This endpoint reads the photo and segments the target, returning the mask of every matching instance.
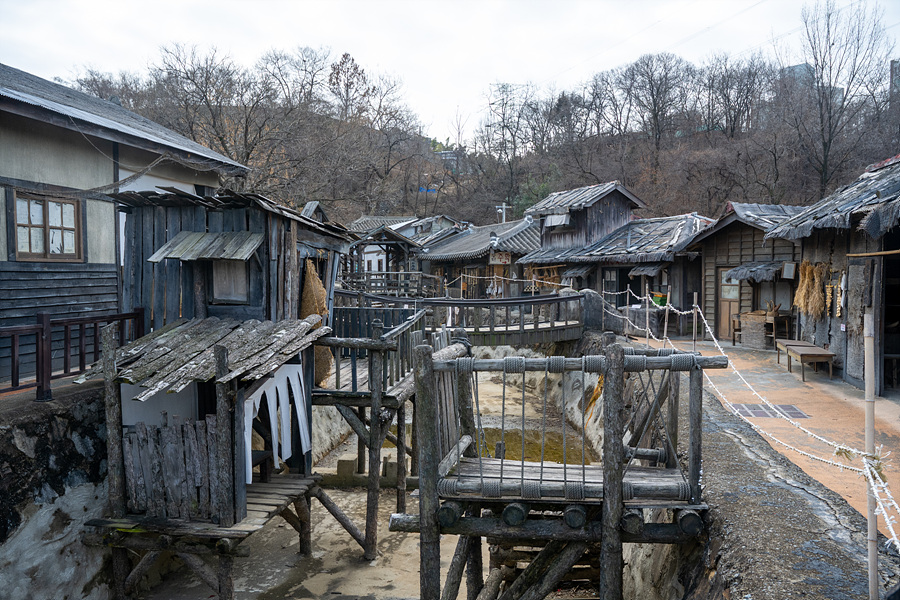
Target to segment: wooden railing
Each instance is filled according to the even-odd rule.
[[[391,296],[424,297],[442,296],[444,292],[443,278],[417,271],[377,272],[347,273],[343,275],[342,279],[346,287],[351,290]]]
[[[476,299],[425,298],[412,301],[405,301],[392,297],[336,290],[336,304],[340,306],[344,316],[352,320],[351,309],[366,311],[384,311],[386,315],[394,311],[426,308],[423,331],[433,332],[445,327],[451,329],[462,327],[466,329],[472,343],[476,345],[517,344],[528,344],[576,339],[580,337],[583,326],[583,294],[564,295],[557,294],[497,299]]]
[[[36,401],[48,401],[52,399],[51,380],[82,373],[92,363],[100,359],[101,347],[100,330],[103,325],[115,322],[119,322],[119,346],[144,335],[143,308],[136,308],[131,312],[95,316],[52,318],[48,312],[38,312],[36,324],[4,327],[0,328],[0,340],[9,338],[8,357],[4,351],[6,344],[0,347],[0,367],[8,360],[8,368],[0,372],[0,392],[36,387]]]

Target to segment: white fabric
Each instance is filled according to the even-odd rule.
[[[244,411],[244,431],[246,478],[247,484],[252,483],[252,422],[258,415],[261,402],[265,398],[268,407],[274,459],[276,468],[279,464],[279,459],[284,460],[290,458],[292,452],[291,433],[291,417],[289,387],[293,396],[300,434],[301,448],[305,454],[311,449],[311,442],[307,412],[308,405],[303,377],[303,366],[299,364],[287,364],[281,366],[254,394],[245,400]],[[280,424],[278,417],[280,411]]]

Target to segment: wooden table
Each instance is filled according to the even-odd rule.
[[[780,352],[783,351],[787,354],[787,361],[788,371],[792,373],[792,367],[791,362],[792,358],[798,361],[801,366],[801,379],[805,382],[805,363],[812,363],[816,372],[819,362],[827,362],[829,367],[829,377],[831,380],[833,373],[833,360],[835,356],[833,352],[826,350],[808,342],[798,340],[776,339],[775,341],[777,354],[776,360],[780,363]]]

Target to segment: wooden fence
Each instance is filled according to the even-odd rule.
[[[342,278],[344,283],[348,289],[376,294],[392,296],[423,297],[443,296],[444,292],[443,278],[417,271],[407,272],[379,272],[345,273]]]
[[[8,355],[4,349],[0,353],[0,392],[36,387],[36,401],[48,401],[52,399],[51,380],[83,373],[90,364],[99,360],[101,352],[100,331],[102,326],[115,322],[119,324],[119,345],[123,345],[144,335],[144,310],[139,307],[130,312],[96,316],[53,318],[46,312],[38,312],[35,324],[4,327],[0,328],[0,340],[8,339]]]

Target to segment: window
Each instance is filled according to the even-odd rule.
[[[48,198],[35,198],[24,196],[16,196],[16,250],[17,258],[27,260],[81,260],[80,216],[79,202],[75,200],[67,200]]]
[[[247,263],[239,260],[219,260],[213,262],[213,303],[240,304],[245,304],[249,302],[249,287]]]

